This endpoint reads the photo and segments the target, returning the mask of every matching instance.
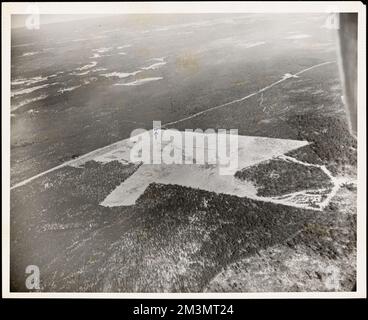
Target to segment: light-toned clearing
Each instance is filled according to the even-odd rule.
[[[48,95],[44,94],[43,94],[39,96],[31,99],[26,99],[19,103],[14,106],[11,106],[11,111],[14,111],[24,106],[29,104],[30,103],[42,100],[48,97]]]
[[[99,58],[102,56],[98,53],[93,53],[93,54],[90,58],[92,59]]]
[[[45,84],[33,87],[23,89],[19,90],[17,90],[11,93],[11,97],[14,97],[20,95],[32,93],[34,91],[51,86],[58,84],[59,83],[52,83],[50,84]]]
[[[104,47],[100,48],[91,50],[98,53],[105,53],[110,51],[114,48],[112,47]]]
[[[166,57],[160,57],[156,58],[152,58],[148,60],[150,61],[155,61],[164,62],[164,61]]]
[[[36,52],[27,52],[22,54],[22,57],[28,56],[32,56],[41,53],[38,51]]]
[[[23,84],[27,86],[40,82],[44,81],[48,79],[48,77],[52,77],[51,76],[45,77],[41,76],[37,76],[32,78],[27,79],[23,78],[13,80],[11,83],[12,86],[20,85],[24,85]]]
[[[91,71],[93,72],[106,71],[107,69],[108,68],[99,67],[101,68],[96,68]]]
[[[74,75],[79,76],[87,75],[87,74],[101,71],[105,71],[108,69],[104,68],[97,68],[93,69],[89,69],[85,71],[81,72],[76,72],[74,71],[70,73],[70,75]]]
[[[145,70],[155,70],[159,68],[164,65],[166,65],[166,62],[162,61],[164,62],[158,62],[146,67],[143,67],[140,69]]]
[[[92,62],[88,64],[78,68],[75,69],[81,71],[86,70],[94,67],[98,64],[97,63],[96,61],[92,61]]]
[[[288,73],[286,73],[284,74],[282,79],[285,80],[291,78],[299,78],[299,76]]]
[[[149,78],[144,78],[136,80],[131,82],[123,83],[117,83],[114,85],[119,86],[138,86],[146,83],[149,82],[160,80],[164,79],[162,78],[164,77],[151,77]]]
[[[139,69],[138,71],[130,72],[131,73],[119,72],[114,72],[103,74],[100,75],[109,78],[111,77],[116,78],[121,78],[119,79],[125,78],[136,75],[137,74],[141,72]]]
[[[118,46],[117,49],[123,49],[131,47],[131,45],[130,44],[126,44],[128,45]]]
[[[58,76],[59,75],[64,73],[64,71],[59,71],[55,73],[48,76],[47,78],[53,78]]]
[[[229,169],[227,175],[221,174],[219,166],[225,163],[223,153],[217,152],[216,145],[217,134],[213,133],[181,132],[181,141],[193,141],[194,150],[193,154],[186,152],[182,143],[175,140],[164,143],[160,146],[161,153],[164,149],[178,150],[184,161],[188,159],[188,164],[142,164],[133,175],[127,179],[109,195],[100,205],[109,207],[134,205],[136,201],[148,186],[152,183],[174,184],[219,193],[234,195],[241,197],[248,197],[259,200],[272,202],[273,198],[257,197],[257,190],[252,183],[235,178],[234,173],[240,169],[252,166],[308,144],[306,141],[244,136],[238,136],[238,145],[237,154],[231,155],[231,159],[237,156],[238,162],[236,166]],[[106,163],[112,161],[118,161],[124,164],[131,163],[131,150],[134,144],[130,139],[125,139],[111,149],[101,153],[97,153],[85,158],[78,162],[74,162],[72,166],[81,167],[85,162],[93,160],[99,162]],[[210,154],[214,155],[217,164],[208,164],[206,155]],[[281,204],[294,205],[283,200],[279,200]],[[195,164],[202,163],[198,160],[203,157],[205,164]],[[197,143],[204,140],[203,144]],[[209,141],[215,141],[214,145]],[[151,130],[150,135],[153,139]]]
[[[237,166],[227,170],[228,174],[220,174],[219,165],[225,163],[221,153],[217,154],[216,145],[209,144],[214,134],[191,132],[181,132],[181,142],[173,141],[164,143],[160,146],[161,150],[168,147],[172,150],[177,149],[182,156],[183,164],[158,164],[143,163],[132,176],[127,179],[104,199],[101,205],[109,207],[134,205],[140,196],[151,183],[173,184],[219,193],[233,195],[278,204],[313,210],[322,210],[328,205],[339,189],[341,185],[350,181],[346,179],[334,177],[325,166],[306,163],[285,155],[289,151],[305,146],[309,142],[293,140],[243,136],[238,136],[238,145],[237,154],[231,154],[231,158],[237,157],[238,162]],[[285,161],[297,163],[310,167],[318,167],[329,177],[333,186],[332,188],[308,189],[278,196],[270,196],[266,197],[257,195],[257,188],[249,181],[242,181],[234,176],[236,171],[253,166],[276,157]],[[86,157],[82,161],[76,162],[71,166],[81,167],[86,162],[91,160],[103,163],[107,163],[111,161],[117,161],[124,164],[132,163],[131,158],[131,150],[134,144],[130,139],[125,139],[109,150]],[[182,142],[188,140],[193,141],[194,150],[193,155],[186,153]],[[209,164],[206,157],[211,149],[215,150],[216,164]],[[198,157],[204,155],[205,164],[199,164]],[[203,145],[197,145],[197,141],[204,141]],[[189,164],[184,164],[187,159]],[[149,135],[152,137],[152,130]]]
[[[18,86],[23,85],[28,86],[41,82],[48,80],[48,79],[57,77],[59,75],[64,73],[63,71],[59,71],[55,73],[47,76],[38,76],[26,79],[27,78],[19,78],[12,81],[11,82],[11,86]]]
[[[82,86],[80,85],[76,85],[78,86],[75,86],[64,88],[59,89],[57,92],[61,93],[68,92],[72,91]]]
[[[31,109],[27,111],[27,113],[32,114],[39,113],[39,111]]]

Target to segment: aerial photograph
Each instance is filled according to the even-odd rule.
[[[355,90],[342,80],[341,68],[348,68],[344,76],[356,73],[356,60],[349,58],[350,65],[344,64],[345,54],[352,56],[352,42],[341,41],[344,28],[335,26],[340,21],[354,26],[358,14],[335,15],[316,13],[299,13],[87,14],[42,14],[36,18],[22,14],[11,15],[10,119],[10,292],[129,293],[249,293],[272,292],[356,292],[357,274],[357,147],[356,114],[351,106]]]

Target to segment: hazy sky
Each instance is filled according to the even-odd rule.
[[[78,20],[106,16],[106,15],[91,14],[85,15],[87,14],[69,14],[65,15],[49,14],[42,14],[44,15],[40,15],[40,23],[42,24],[46,24],[62,22]],[[25,27],[25,22],[29,15],[23,14],[19,14],[15,15],[11,15],[11,26],[12,28],[16,28]]]

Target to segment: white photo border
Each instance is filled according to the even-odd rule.
[[[112,298],[147,299],[253,299],[316,298],[320,299],[329,298],[366,298],[366,149],[366,39],[366,13],[364,3],[357,1],[351,1],[281,2],[273,1],[241,2],[223,1],[215,2],[204,2],[73,2],[10,2],[2,3],[2,132],[2,294],[2,298],[80,298],[107,299]],[[327,13],[350,12],[358,13],[358,132],[357,231],[357,292],[296,292],[234,293],[73,293],[48,293],[38,292],[20,293],[10,292],[10,65],[10,45],[11,23],[10,19],[12,14],[29,14],[29,6],[37,5],[40,14],[147,14],[170,13],[310,13]]]

